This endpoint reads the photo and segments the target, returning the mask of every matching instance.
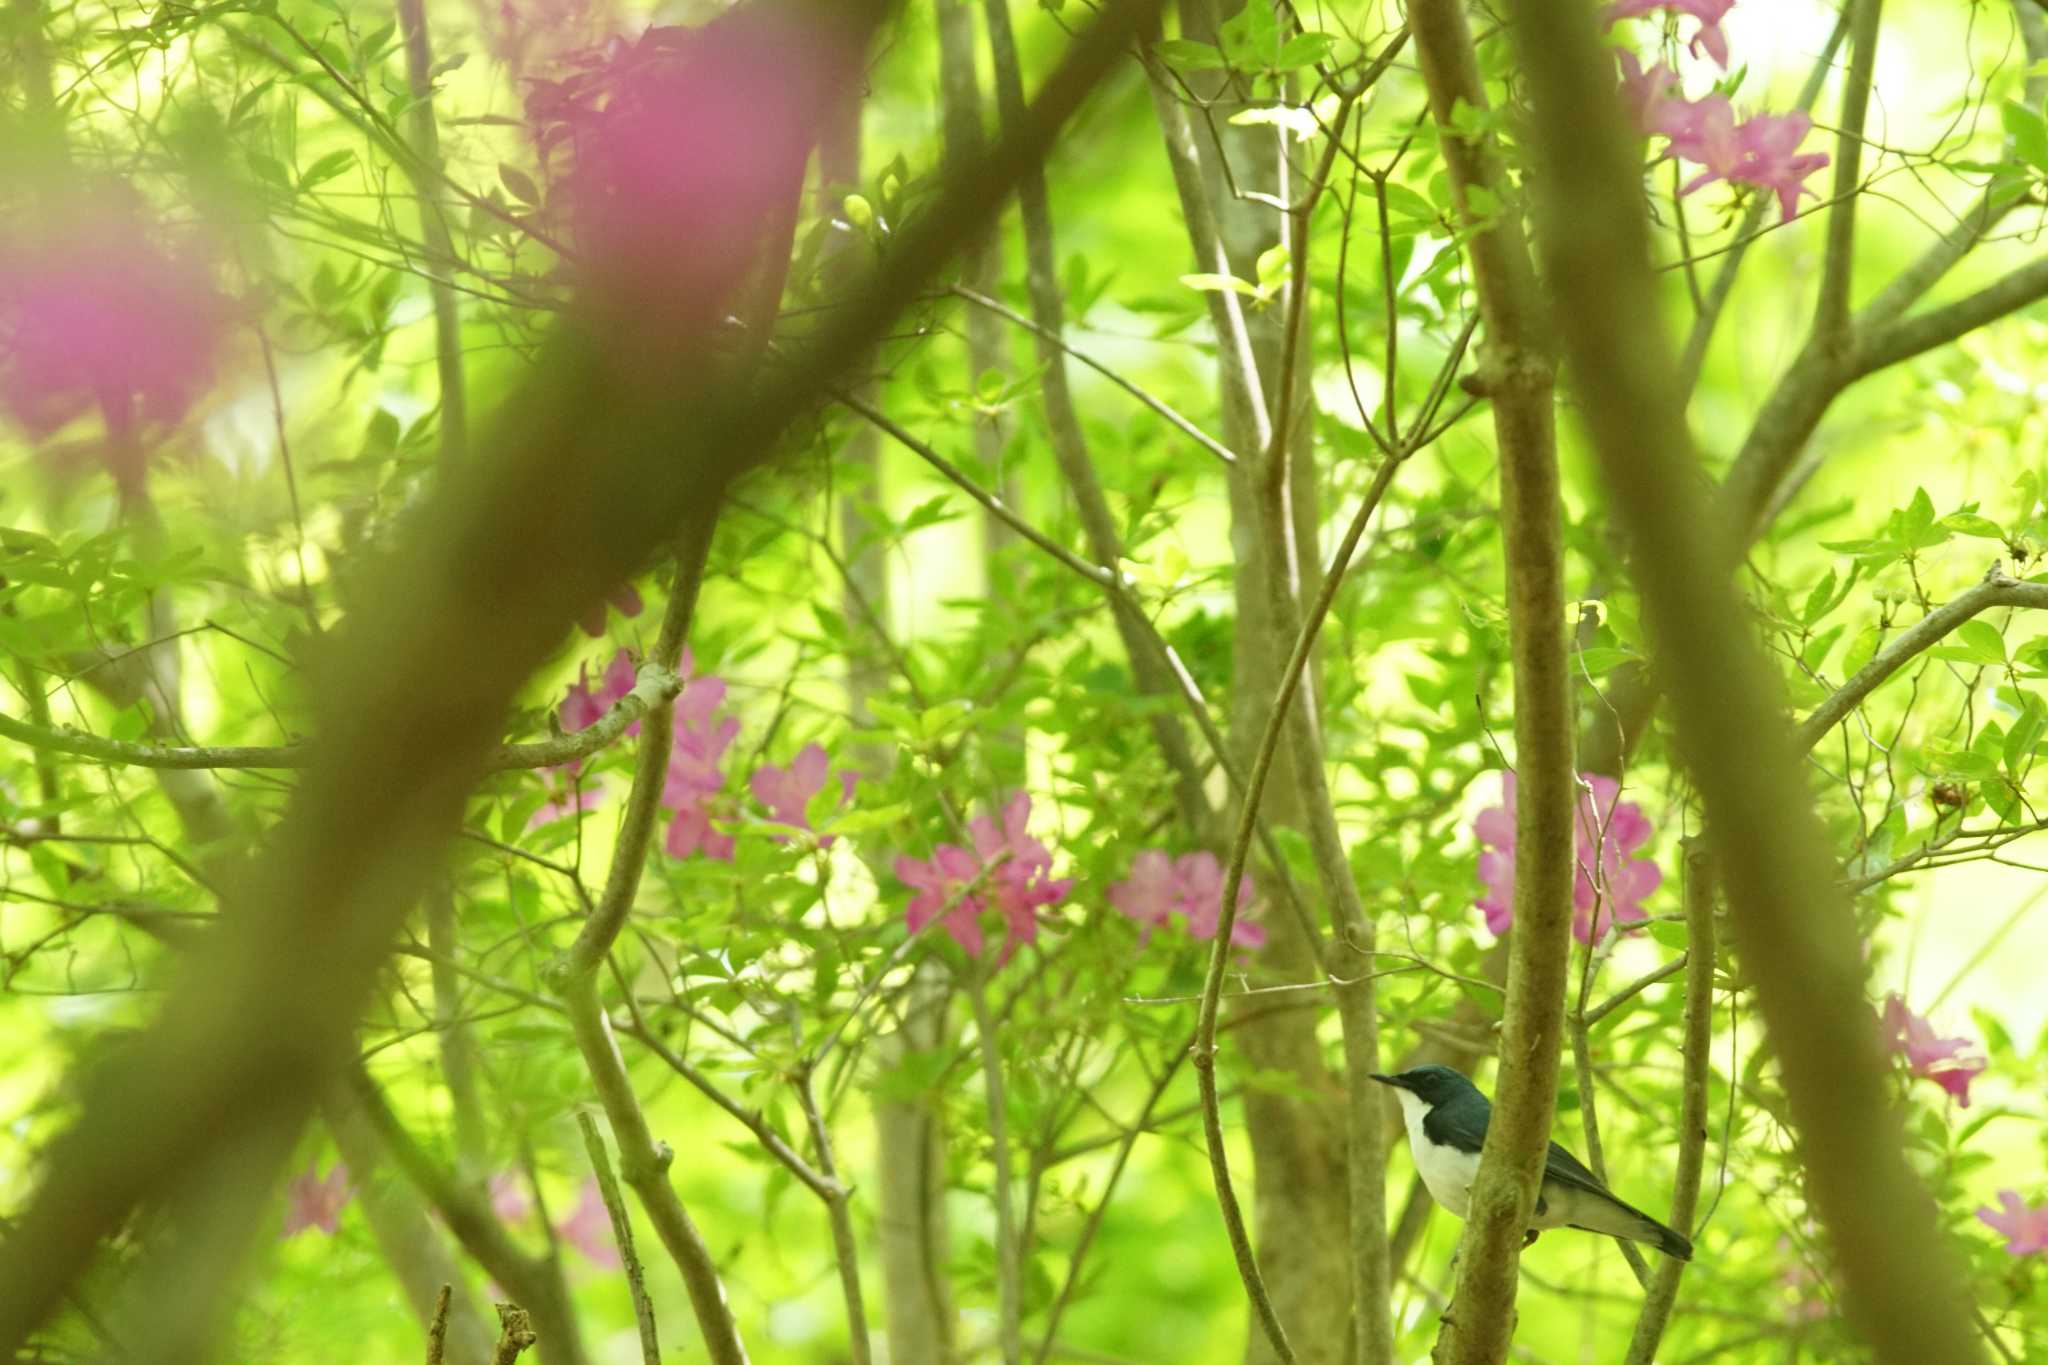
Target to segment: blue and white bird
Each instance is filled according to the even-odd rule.
[[[1463,1074],[1443,1065],[1427,1065],[1393,1075],[1373,1074],[1371,1078],[1396,1089],[1418,1173],[1435,1201],[1453,1215],[1464,1219],[1491,1113],[1491,1102]],[[1538,1230],[1570,1227],[1648,1244],[1679,1261],[1689,1261],[1694,1253],[1689,1239],[1614,1196],[1584,1164],[1555,1142],[1551,1142],[1529,1235],[1532,1241]]]

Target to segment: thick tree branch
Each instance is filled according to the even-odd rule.
[[[1539,231],[1556,320],[1578,382],[1579,405],[1631,547],[1662,679],[1674,699],[1679,749],[1701,792],[1742,949],[1780,1065],[1814,1209],[1828,1229],[1842,1268],[1848,1319],[1883,1362],[1969,1362],[1983,1357],[1965,1310],[1969,1295],[1960,1264],[1943,1239],[1932,1202],[1905,1160],[1901,1128],[1863,987],[1861,951],[1851,910],[1835,882],[1824,831],[1802,784],[1778,692],[1727,575],[1710,567],[1733,564],[1735,539],[1727,521],[1702,512],[1667,347],[1657,328],[1638,158],[1612,89],[1590,6],[1584,0],[1511,0],[1508,30],[1529,83]]]
[[[1494,1109],[1469,1202],[1454,1304],[1437,1347],[1437,1359],[1467,1365],[1504,1360],[1512,1331],[1519,1251],[1537,1197],[1556,1101],[1569,956],[1576,790],[1564,616],[1561,507],[1553,408],[1553,368],[1518,208],[1492,139],[1461,134],[1461,117],[1486,110],[1486,95],[1460,0],[1410,0],[1408,18],[1461,220],[1475,230],[1468,244],[1469,267],[1485,325],[1480,376],[1491,399],[1502,474],[1501,508],[1512,655],[1517,786],[1514,912]],[[1475,208],[1482,193],[1490,209]]]

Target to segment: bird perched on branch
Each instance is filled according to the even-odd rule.
[[[1371,1078],[1397,1090],[1418,1172],[1435,1201],[1457,1217],[1465,1217],[1491,1112],[1491,1102],[1463,1074],[1443,1065],[1427,1065],[1394,1075],[1374,1074]],[[1681,1261],[1690,1261],[1693,1250],[1689,1239],[1619,1199],[1580,1161],[1557,1143],[1551,1142],[1529,1232],[1530,1241],[1543,1229],[1569,1227],[1645,1243]]]

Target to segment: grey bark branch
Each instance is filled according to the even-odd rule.
[[[642,1267],[632,1235],[630,1220],[602,1139],[594,1120],[587,1112],[578,1112],[577,1120],[600,1195],[612,1227],[632,1301],[644,1365],[661,1365],[657,1326]]]
[[[1713,992],[1717,956],[1714,881],[1705,843],[1695,837],[1684,845],[1684,903],[1688,934],[1683,1022],[1683,1077],[1669,1226],[1691,1237],[1700,1190],[1708,1132],[1708,1088],[1711,1075],[1710,1053],[1713,1039]],[[1685,1262],[1660,1257],[1631,1339],[1624,1365],[1651,1365],[1675,1304]]]
[[[1552,360],[1518,208],[1491,137],[1468,138],[1459,132],[1458,106],[1484,112],[1487,100],[1460,0],[1410,0],[1408,19],[1460,217],[1476,230],[1469,244],[1469,267],[1485,325],[1481,377],[1491,397],[1502,474],[1501,513],[1506,562],[1518,783],[1514,912],[1494,1107],[1469,1201],[1452,1319],[1447,1319],[1435,1356],[1454,1365],[1488,1365],[1505,1359],[1512,1330],[1520,1245],[1535,1204],[1550,1135],[1559,1070],[1570,941],[1576,783],[1564,616],[1562,516],[1555,438]],[[1490,218],[1472,209],[1473,190],[1482,190],[1497,208]]]
[[[1982,581],[1903,631],[1798,724],[1793,740],[1798,753],[1810,751],[1834,726],[1842,722],[1874,690],[1916,656],[1928,650],[1968,620],[1987,610],[2000,607],[2048,608],[2048,584],[2014,580],[1995,564]]]
[[[1803,785],[1778,690],[1723,566],[1734,563],[1735,533],[1725,520],[1703,512],[1667,347],[1656,326],[1639,160],[1623,120],[1588,3],[1511,0],[1508,30],[1528,81],[1540,242],[1554,299],[1570,301],[1552,311],[1578,382],[1580,409],[1631,549],[1662,680],[1673,698],[1680,754],[1698,785],[1728,891],[1733,923],[1779,1063],[1814,1207],[1841,1261],[1847,1319],[1882,1362],[1982,1360],[1961,1264],[1939,1229],[1935,1207],[1905,1159],[1901,1127],[1868,1003],[1856,924],[1835,878],[1823,828]]]

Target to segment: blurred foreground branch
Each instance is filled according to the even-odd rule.
[[[1667,344],[1658,327],[1638,157],[1588,5],[1582,0],[1511,0],[1508,26],[1529,85],[1539,241],[1555,306],[1551,313],[1578,384],[1579,406],[1631,548],[1663,686],[1674,699],[1679,750],[1698,784],[1728,890],[1733,929],[1780,1063],[1813,1208],[1828,1229],[1843,1272],[1846,1316],[1882,1361],[1965,1362],[1980,1359],[1961,1267],[1937,1226],[1934,1205],[1908,1165],[1864,988],[1860,945],[1848,903],[1835,883],[1824,831],[1800,777],[1783,705],[1728,576],[1711,566],[1733,564],[1736,529],[1693,491],[1698,483]]]
[[[0,1251],[0,1348],[16,1350],[140,1205],[166,1203],[231,1135],[247,1127],[303,1124],[322,1082],[348,1058],[353,1024],[400,920],[422,892],[501,726],[511,695],[585,610],[645,563],[691,511],[713,508],[732,479],[768,454],[792,419],[817,409],[825,386],[868,353],[948,258],[979,229],[1159,5],[1153,0],[1113,5],[1073,46],[1022,123],[952,181],[797,362],[742,394],[718,385],[714,332],[783,193],[798,193],[817,119],[859,67],[879,4],[755,0],[719,22],[757,24],[752,63],[723,63],[698,96],[725,104],[703,111],[735,128],[769,126],[746,184],[682,202],[707,220],[662,223],[663,240],[695,243],[661,297],[681,313],[654,319],[630,278],[598,276],[546,349],[535,380],[499,415],[490,460],[469,460],[426,498],[365,585],[362,611],[335,630],[308,682],[318,754],[263,856],[230,888],[223,929],[181,964],[159,1015],[126,1051],[81,1080],[79,1119],[47,1149],[41,1183]],[[250,1203],[203,1282],[224,1291],[261,1209]],[[285,1150],[236,1171],[244,1186],[268,1186]],[[790,48],[811,58],[800,66],[765,60]]]

